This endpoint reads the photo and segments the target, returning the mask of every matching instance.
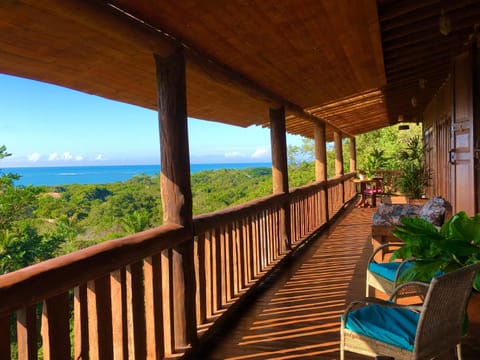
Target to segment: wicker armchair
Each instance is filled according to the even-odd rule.
[[[341,340],[340,359],[344,360],[344,352],[349,351],[369,356],[388,356],[393,357],[397,360],[406,359],[429,359],[444,352],[456,347],[457,357],[461,360],[461,348],[462,326],[464,319],[466,306],[470,295],[475,274],[479,269],[480,264],[474,264],[446,274],[433,279],[430,284],[420,283],[406,283],[400,286],[393,293],[391,299],[395,298],[397,291],[412,284],[422,287],[428,287],[427,295],[422,306],[401,305],[394,302],[371,298],[355,301],[349,305],[342,316],[341,327]],[[358,307],[361,303],[365,306]]]
[[[372,287],[381,291],[390,296],[398,285],[398,279],[403,270],[407,269],[410,262],[414,260],[413,258],[395,262],[389,262],[388,260],[392,253],[404,244],[401,242],[390,242],[377,247],[373,252],[369,259],[366,272],[366,297],[370,296],[370,288]]]

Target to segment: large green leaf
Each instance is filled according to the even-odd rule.
[[[443,261],[423,260],[418,260],[413,263],[413,265],[401,273],[400,282],[417,281],[421,281],[428,282],[436,275],[438,275],[439,270],[443,270],[442,267],[444,265]]]

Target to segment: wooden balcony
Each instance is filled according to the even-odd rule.
[[[371,249],[370,236],[370,221],[374,209],[348,209],[332,227],[326,227],[328,220],[348,204],[343,199],[354,199],[355,189],[348,175],[296,189],[289,194],[273,195],[236,207],[194,218],[194,236],[179,225],[167,225],[128,237],[111,241],[0,277],[0,353],[9,358],[18,351],[18,359],[36,359],[40,342],[45,359],[127,359],[188,357],[207,359],[242,359],[337,358],[339,349],[339,317],[348,301],[364,296],[364,268]],[[278,228],[285,204],[291,209],[292,244],[283,244]],[[176,249],[193,243],[193,253],[178,267]],[[190,331],[194,331],[192,343],[182,346]],[[474,359],[474,347],[469,347],[465,359]],[[177,287],[184,280],[186,293],[182,293]],[[328,196],[328,213],[325,207],[324,196]],[[195,322],[185,321],[193,315]],[[16,333],[10,330],[16,322]],[[315,231],[326,228],[320,235]]]
[[[159,358],[179,356],[200,344],[219,326],[226,321],[247,293],[279,264],[289,257],[292,249],[299,247],[309,236],[327,223],[355,194],[353,173],[296,189],[288,194],[273,195],[225,210],[194,218],[194,232],[180,225],[168,224],[131,236],[107,242],[8,274],[0,276],[0,351],[7,359],[18,350],[20,359],[35,359],[40,343],[45,358],[88,358],[95,359],[124,358]],[[288,208],[291,215],[291,236],[288,244],[280,234],[283,212]],[[11,331],[12,321],[16,321],[16,332]]]

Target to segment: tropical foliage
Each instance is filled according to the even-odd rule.
[[[153,177],[144,175],[135,177],[124,182],[93,185],[82,185],[78,184],[46,187],[19,186],[14,183],[19,177],[6,172],[0,174],[0,274],[10,272],[37,262],[87,247],[96,243],[138,232],[161,224],[163,217],[160,194],[160,183],[158,175]],[[210,212],[248,201],[271,193],[272,185],[271,168],[252,168],[241,170],[230,170],[205,171],[193,174],[191,178],[194,215]],[[307,183],[313,174],[312,166],[307,165],[295,171],[294,179],[299,186]],[[0,159],[9,156],[4,145],[0,149]]]
[[[399,167],[402,172],[402,174],[399,180],[399,185],[402,192],[403,193],[413,198],[420,198],[424,195],[425,189],[429,184],[431,177],[430,170],[425,166],[424,155],[427,150],[423,145],[420,136],[413,136],[405,140],[404,146],[399,150],[398,157],[401,162]]]
[[[135,177],[124,182],[90,185],[69,185],[49,187],[18,186],[14,182],[19,178],[14,174],[0,172],[0,274],[12,271],[36,262],[84,248],[96,243],[138,232],[161,224],[163,216],[160,195],[159,178],[144,175]],[[193,174],[191,179],[194,215],[211,212],[267,195],[272,193],[272,177],[270,168],[226,169],[214,171],[205,171]],[[371,168],[379,166],[392,167],[391,154],[398,150],[392,150],[399,139],[398,130],[381,130],[376,134],[366,134],[357,138],[357,142],[359,165],[368,168],[367,163],[372,163]],[[314,151],[313,142],[305,140],[301,146],[289,148],[289,186],[295,187],[314,182]],[[335,155],[332,145],[327,145],[327,169],[328,177],[335,176]],[[349,141],[345,140],[343,146],[345,171],[349,172]],[[10,156],[5,146],[0,146],[0,159]],[[371,155],[370,159],[362,155],[365,151]]]
[[[446,222],[438,229],[429,222],[421,218],[404,218],[401,225],[397,226],[393,233],[398,238],[405,244],[394,253],[392,260],[399,258],[403,259],[412,258],[416,259],[412,266],[404,271],[401,276],[401,280],[408,281],[417,280],[428,281],[440,271],[449,272],[468,265],[480,262],[480,214],[470,217],[463,211],[456,214]],[[474,283],[474,288],[480,291],[480,274],[478,274]]]

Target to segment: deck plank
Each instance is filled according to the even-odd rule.
[[[370,238],[371,232],[370,227],[371,219],[375,209],[351,209],[346,212],[328,231],[317,238],[288,267],[283,269],[273,283],[255,302],[230,329],[219,332],[213,348],[201,358],[238,360],[281,359],[301,359],[305,358],[326,359],[339,359],[339,319],[347,303],[354,299],[363,297],[365,292],[365,268],[368,257],[372,250]],[[464,359],[477,359],[479,353],[467,347],[464,350]],[[348,353],[346,359],[353,360],[370,359],[364,356]],[[450,353],[440,359],[454,358]]]

